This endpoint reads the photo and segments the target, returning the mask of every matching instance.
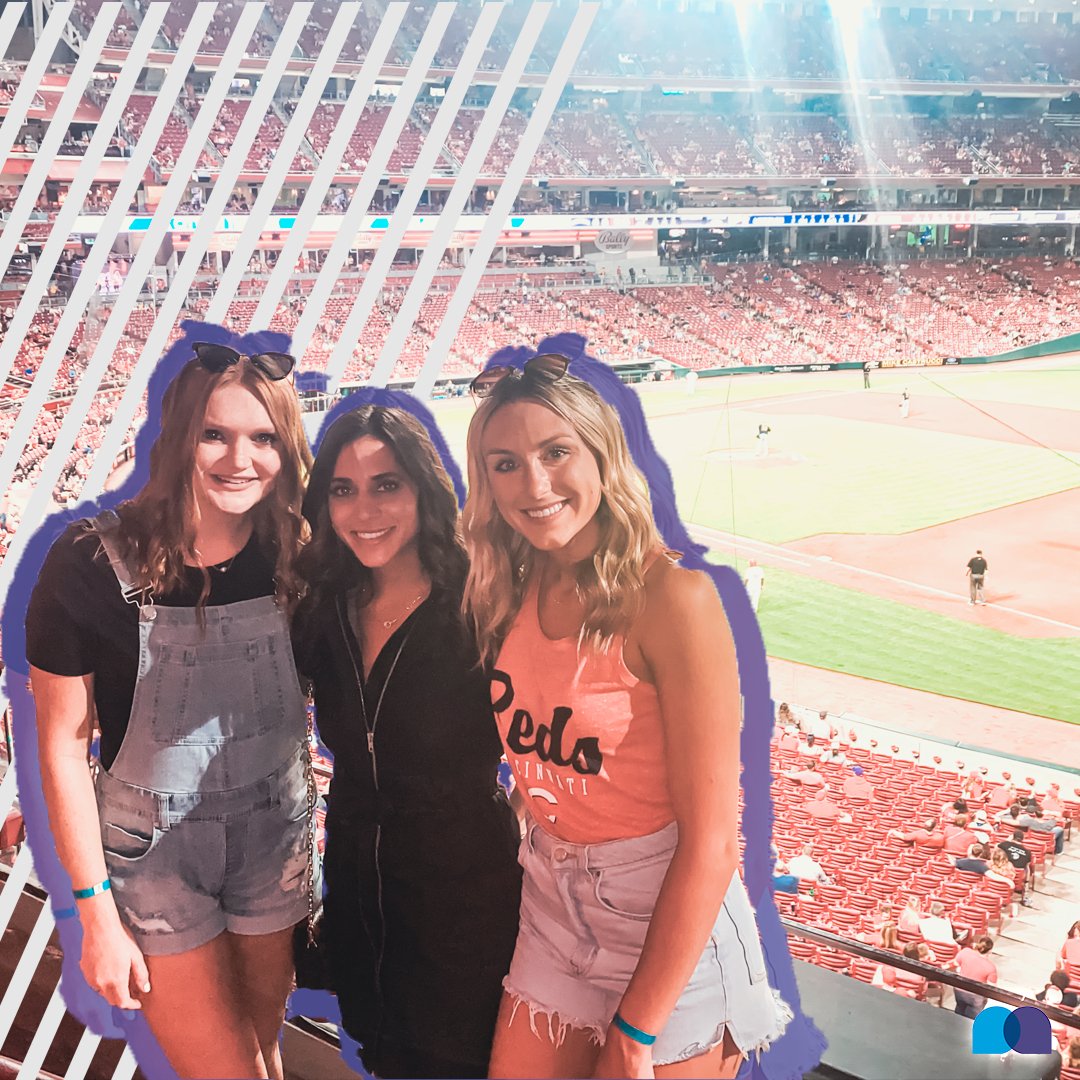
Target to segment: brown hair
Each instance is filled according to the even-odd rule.
[[[1068,1059],[1067,1064],[1069,1068],[1075,1068],[1080,1067],[1080,1036],[1073,1036],[1068,1043]]]
[[[994,945],[994,941],[989,935],[981,935],[975,939],[974,948],[980,953],[985,955],[991,951]]]
[[[271,381],[246,359],[220,372],[210,372],[197,361],[190,361],[167,387],[162,404],[161,430],[150,451],[150,479],[136,496],[116,509],[121,521],[121,537],[136,571],[136,586],[151,593],[168,593],[182,586],[186,578],[185,567],[199,558],[194,550],[196,513],[193,486],[195,457],[210,396],[220,387],[237,384],[252,394],[268,413],[278,440],[282,468],[267,496],[252,511],[253,532],[266,555],[274,562],[277,600],[290,608],[300,596],[302,585],[293,565],[307,533],[301,514],[301,503],[312,458],[301,423],[298,399],[289,380]],[[210,591],[210,575],[203,567],[203,588],[196,607],[203,608]]]
[[[455,614],[467,569],[467,559],[460,531],[458,505],[453,486],[430,435],[422,423],[405,410],[365,404],[338,417],[322,438],[302,510],[311,528],[312,540],[301,555],[299,571],[312,590],[302,607],[316,609],[337,593],[371,583],[371,573],[338,537],[329,519],[330,488],[339,457],[345,448],[367,435],[386,445],[417,492],[417,548],[421,565],[434,586],[453,593]]]

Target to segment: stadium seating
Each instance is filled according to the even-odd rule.
[[[939,362],[943,356],[991,354],[1080,329],[1080,267],[1069,260],[1021,256],[1013,259],[903,263],[892,267],[845,261],[800,262],[786,267],[767,263],[709,264],[706,284],[582,285],[582,272],[525,267],[521,275],[485,274],[455,338],[443,375],[458,378],[473,374],[494,350],[569,329],[585,334],[599,357],[611,363],[657,358],[692,369],[768,364],[810,364],[871,359],[892,363]],[[427,297],[396,365],[395,378],[415,378],[442,319],[457,276],[445,270]],[[358,338],[345,378],[362,379],[370,372],[403,299],[408,278],[390,279]],[[321,370],[327,364],[363,278],[342,278],[309,345],[304,366]],[[58,316],[54,309],[41,309],[20,349],[13,378],[5,382],[0,402],[21,399],[35,374]],[[109,369],[109,385],[123,386],[153,322],[153,308],[147,303],[135,309]],[[86,359],[81,323],[66,364],[57,375],[52,393],[69,396]],[[246,277],[227,319],[246,326],[255,310],[266,279]],[[292,333],[299,310],[282,302],[271,326]],[[44,454],[30,446],[20,464],[20,478],[32,479]],[[310,288],[311,278],[298,278],[291,289],[300,298]],[[190,301],[188,310],[199,314],[209,303],[205,297]],[[99,446],[100,431],[92,426],[84,445]]]
[[[898,756],[875,752],[847,740],[840,743],[849,765],[819,764],[819,770],[829,785],[832,798],[852,821],[820,824],[802,810],[806,797],[800,786],[782,777],[785,770],[801,766],[806,759],[794,749],[779,749],[774,740],[771,771],[779,779],[772,785],[775,809],[774,843],[783,862],[799,852],[806,841],[814,843],[814,857],[831,877],[833,884],[801,882],[798,898],[776,894],[781,913],[818,928],[876,944],[879,922],[867,910],[900,911],[910,895],[922,898],[924,910],[934,900],[944,905],[956,929],[975,933],[1000,932],[1007,923],[1014,887],[956,869],[951,860],[940,852],[907,846],[887,832],[911,821],[937,816],[942,806],[961,796],[963,776],[952,768],[923,766]],[[789,942],[794,956],[872,983],[877,966],[790,935]],[[861,765],[875,792],[869,803],[843,797],[841,785],[852,764]],[[1024,843],[1034,855],[1033,875],[1044,874],[1046,854],[1054,846],[1051,836],[1028,830]],[[894,990],[925,1001],[929,988],[924,979],[896,970]],[[947,967],[957,954],[958,946],[933,942],[935,963]],[[1066,801],[1065,810],[1069,820],[1080,823],[1080,801]],[[997,825],[991,843],[1011,837],[1010,827]],[[921,934],[899,931],[900,942],[921,941]],[[1069,966],[1070,976],[1080,988],[1080,965]]]

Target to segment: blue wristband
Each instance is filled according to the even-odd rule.
[[[657,1040],[657,1036],[649,1034],[630,1024],[616,1011],[613,1018],[613,1024],[626,1036],[642,1045],[649,1046],[653,1045]]]
[[[78,900],[87,899],[110,890],[111,886],[109,879],[105,879],[103,882],[88,888],[73,890],[73,897]]]

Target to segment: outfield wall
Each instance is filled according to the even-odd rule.
[[[1074,333],[1061,338],[1053,339],[1006,352],[989,356],[960,358],[960,363],[993,363],[1047,356],[1080,351],[1080,333]]]
[[[1074,333],[1057,339],[1052,339],[999,354],[967,357],[946,357],[935,363],[925,363],[906,365],[879,365],[875,361],[875,370],[882,370],[965,364],[986,364],[1080,352],[1080,333]],[[699,370],[698,374],[703,377],[744,374],[777,373],[791,373],[861,369],[863,362],[837,362],[831,363],[792,365],[763,365],[713,368]],[[688,369],[675,368],[676,378],[685,378]]]

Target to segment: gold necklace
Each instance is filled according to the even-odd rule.
[[[575,580],[572,591],[566,593],[566,600],[560,598],[557,593],[557,587],[549,583],[546,583],[547,593],[549,600],[553,601],[556,605],[561,606],[570,599],[571,595],[576,599],[580,598],[578,585]]]
[[[381,620],[384,629],[390,629],[402,619],[406,616],[428,595],[428,591],[424,591],[411,601],[397,617],[387,620]]]

